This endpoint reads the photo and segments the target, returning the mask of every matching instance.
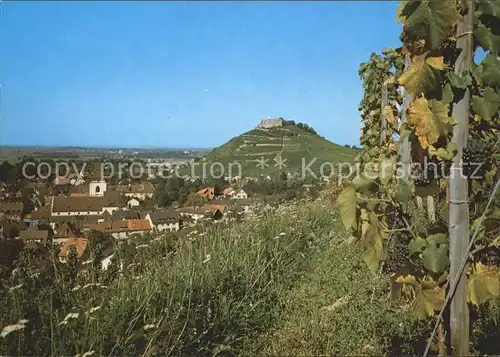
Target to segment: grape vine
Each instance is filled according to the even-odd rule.
[[[489,218],[484,223],[477,220],[483,214],[480,209],[491,194],[499,174],[498,165],[500,122],[500,2],[484,0],[473,2],[473,9],[456,0],[435,0],[431,1],[401,1],[396,17],[404,26],[400,37],[402,48],[383,51],[382,55],[372,54],[369,61],[361,64],[359,72],[365,92],[359,108],[362,122],[361,141],[363,148],[357,159],[362,168],[355,178],[346,186],[338,198],[343,225],[363,243],[365,261],[374,273],[382,264],[383,272],[393,275],[406,291],[412,292],[407,296],[418,315],[422,317],[432,316],[443,307],[450,263],[449,252],[450,239],[448,231],[434,232],[425,237],[418,236],[411,228],[411,218],[406,208],[418,189],[440,181],[445,182],[452,173],[452,162],[461,148],[456,145],[453,132],[457,123],[453,113],[457,110],[459,101],[466,95],[470,96],[470,104],[464,113],[469,113],[469,130],[468,141],[462,153],[462,167],[469,183],[468,197],[470,204],[471,228],[482,223],[481,234],[471,253],[468,275],[468,302],[477,305],[500,293],[500,237],[497,226],[487,224],[488,220],[500,223],[500,208],[494,208],[488,212]],[[474,11],[473,52],[481,59],[468,70],[457,73],[455,66],[460,54],[457,41],[470,33],[457,33],[457,26],[469,11]],[[406,136],[411,148],[412,174],[410,178],[400,174],[398,163],[401,159],[398,152]],[[402,90],[406,91],[412,99],[405,113],[399,111],[402,101]],[[384,114],[388,124],[385,138],[381,142],[380,135]],[[384,85],[388,92],[388,108],[381,106]],[[403,71],[404,56],[410,56],[411,66]],[[402,122],[402,113],[407,120]]]

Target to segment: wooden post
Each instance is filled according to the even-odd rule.
[[[384,83],[382,87],[381,109],[381,113],[380,115],[381,121],[380,126],[381,124],[380,137],[380,146],[382,146],[385,142],[386,138],[387,124],[387,119],[384,113],[384,109],[388,104],[388,89],[387,84]]]
[[[468,139],[469,111],[470,93],[467,87],[462,98],[453,107],[452,115],[458,123],[454,126],[452,140],[456,145],[457,153],[453,160],[452,170],[449,183],[450,187],[449,228],[450,244],[450,281],[454,281],[458,276],[462,259],[467,255],[469,234],[468,180],[462,173],[461,166],[463,150],[467,143]],[[467,282],[465,274],[466,268],[461,276],[453,298],[450,304],[450,324],[451,354],[455,356],[469,356],[469,313],[466,295]],[[473,59],[473,40],[472,33],[474,25],[474,0],[467,0],[468,11],[461,20],[457,28],[457,49],[461,50],[455,64],[455,73],[459,75],[470,70]]]
[[[419,212],[424,212],[424,210],[423,201],[421,196],[416,196],[416,202],[417,208]]]
[[[428,195],[430,196],[427,196],[427,206],[428,218],[429,222],[434,223],[436,220],[435,209],[434,198],[432,195]]]
[[[405,135],[402,140],[400,147],[400,161],[402,168],[404,171],[403,178],[408,179],[410,175],[411,153],[411,147],[409,139],[409,135]],[[403,102],[401,112],[400,131],[400,135],[402,126],[406,124],[406,113],[410,103],[413,99],[411,95],[403,88],[402,90],[403,98]],[[405,71],[408,71],[411,65],[411,59],[409,54],[405,54]]]

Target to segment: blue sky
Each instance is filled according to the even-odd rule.
[[[359,64],[367,59],[372,51],[399,46],[400,25],[395,23],[396,2],[352,2],[49,2],[45,3],[23,2],[3,3],[2,80],[2,91],[0,141],[2,145],[63,145],[141,147],[148,146],[175,147],[202,147],[217,146],[257,125],[260,120],[270,116],[306,122],[331,141],[340,144],[358,144],[360,121],[357,108],[363,93],[357,72]]]

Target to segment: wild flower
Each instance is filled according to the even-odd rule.
[[[204,264],[211,260],[211,256],[212,255],[209,254],[205,255],[205,258],[202,263]]]
[[[64,320],[59,323],[59,325],[66,325],[71,319],[75,319],[79,317],[79,313],[69,313],[65,316]]]
[[[15,286],[10,288],[9,289],[9,293],[10,293],[16,290],[21,288],[23,285],[24,284],[19,284]]]
[[[91,314],[95,312],[96,311],[100,310],[101,308],[101,306],[95,306],[97,307],[92,307],[91,309],[87,311],[87,313]]]
[[[4,338],[11,333],[15,331],[21,330],[25,328],[25,326],[28,321],[29,320],[24,319],[20,319],[16,324],[9,325],[4,327],[1,333],[0,332],[0,337]]]

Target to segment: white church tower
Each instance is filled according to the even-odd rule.
[[[104,194],[107,190],[107,185],[106,181],[102,180],[98,180],[100,181],[91,181],[89,185],[89,195],[92,196],[103,196]]]

